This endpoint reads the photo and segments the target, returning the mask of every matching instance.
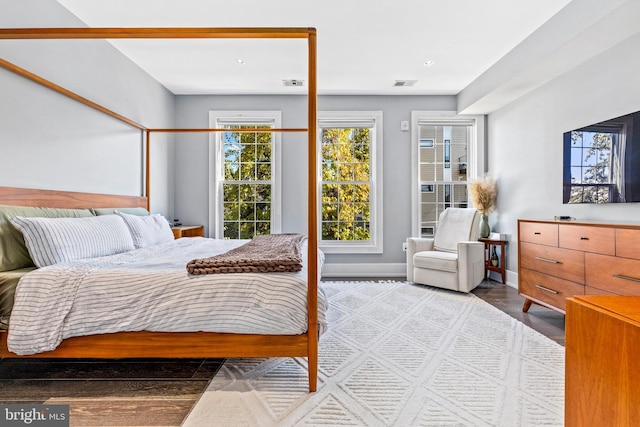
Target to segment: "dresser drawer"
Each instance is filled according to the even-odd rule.
[[[615,255],[615,229],[604,227],[571,225],[561,224],[559,227],[559,246],[563,248],[603,254],[608,255]]]
[[[640,295],[640,260],[636,260],[588,253],[585,256],[586,284],[592,287],[621,295]]]
[[[622,257],[629,258],[640,259],[640,230],[630,229],[615,229],[616,237],[616,255]]]
[[[565,312],[566,304],[566,299],[575,295],[584,295],[584,286],[573,282],[550,276],[524,268],[520,270],[519,279],[519,292],[525,296],[535,300],[544,302]]]
[[[541,223],[531,222],[519,222],[519,237],[520,241],[527,242],[536,243],[549,246],[558,246],[558,224]]]
[[[582,284],[585,284],[584,267],[584,252],[522,242],[520,245],[520,259],[521,267],[526,268]]]

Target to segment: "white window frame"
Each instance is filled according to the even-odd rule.
[[[455,125],[470,124],[472,128],[470,139],[468,143],[467,182],[470,182],[479,177],[483,176],[486,170],[485,159],[485,115],[460,115],[453,111],[411,111],[411,118],[411,201],[412,236],[417,237],[421,236],[420,215],[420,199],[419,152],[419,123],[430,122],[437,125]]]
[[[383,111],[318,111],[317,157],[318,161],[317,167],[318,173],[318,197],[317,204],[319,247],[325,254],[356,254],[383,253],[383,175],[382,157],[383,149]],[[353,127],[358,127],[358,123],[369,122],[373,121],[375,130],[371,133],[370,164],[370,182],[371,186],[370,201],[370,241],[330,241],[322,240],[322,194],[321,190],[322,176],[322,148],[321,144],[322,134],[322,123],[333,121],[347,125],[353,122]]]
[[[224,145],[222,141],[223,132],[211,132],[209,140],[209,229],[213,230],[214,238],[224,238],[223,220],[222,183],[224,179],[223,172],[224,155],[222,150]],[[209,124],[211,128],[221,128],[227,124],[244,124],[249,123],[262,124],[276,128],[282,128],[281,111],[209,111]],[[282,190],[281,133],[274,131],[272,149],[272,180],[271,203],[271,233],[281,233],[282,227],[282,201],[281,194]]]

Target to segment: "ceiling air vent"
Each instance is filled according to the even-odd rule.
[[[291,79],[289,80],[283,80],[283,82],[284,86],[288,86],[290,87],[294,86],[296,87],[300,87],[304,85],[304,81],[302,80]]]
[[[418,80],[395,80],[393,86],[396,87],[409,87],[414,85],[417,81]]]

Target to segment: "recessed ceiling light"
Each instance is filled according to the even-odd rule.
[[[424,62],[424,66],[427,67],[434,65],[435,62],[433,60],[429,60]]]
[[[236,63],[240,65],[242,65],[246,62],[243,59],[239,58],[237,60],[236,58]]]

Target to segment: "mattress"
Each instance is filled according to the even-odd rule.
[[[304,333],[307,329],[307,284],[306,249],[303,254],[304,268],[301,272],[211,274],[196,276],[187,274],[186,265],[192,259],[216,255],[242,245],[247,241],[213,239],[197,237],[181,239],[110,256],[66,262],[38,269],[23,277],[17,287],[7,340],[9,350],[20,355],[34,354],[55,349],[63,339],[75,336],[130,331],[190,332],[199,331],[248,334],[291,335]],[[318,297],[318,327],[320,334],[326,330],[325,314],[327,305],[324,293],[319,286]]]

